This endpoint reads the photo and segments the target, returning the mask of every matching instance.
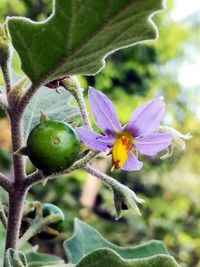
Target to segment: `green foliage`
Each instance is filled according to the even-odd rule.
[[[29,104],[27,108],[23,119],[24,121],[24,131],[26,138],[30,132],[34,126],[35,126],[39,123],[39,119],[41,114],[41,111],[51,119],[56,120],[62,121],[66,119],[72,114],[78,113],[78,109],[75,107],[71,105],[72,97],[69,92],[63,89],[59,89],[58,93],[56,90],[50,89],[46,87],[41,87],[34,96]]]
[[[11,165],[12,160],[10,152],[5,149],[4,148],[0,146],[0,169],[3,170],[8,170]]]
[[[166,249],[162,242],[156,241],[152,241],[140,246],[138,246],[131,248],[125,248],[117,246],[111,243],[102,237],[94,228],[78,219],[75,219],[74,226],[74,235],[69,239],[65,241],[64,246],[67,255],[70,262],[75,264],[77,263],[88,254],[94,250],[102,248],[109,248],[113,250],[125,259],[141,258],[153,256],[159,254],[168,254]]]
[[[99,2],[91,0],[86,2],[80,6],[81,1],[70,1],[60,0],[55,2],[53,15],[42,23],[35,23],[23,18],[11,18],[7,21],[13,44],[19,54],[22,64],[22,68],[31,80],[37,82],[44,79],[48,75],[52,79],[68,74],[95,74],[103,67],[104,63],[103,59],[109,54],[115,50],[129,46],[142,41],[156,38],[156,33],[155,28],[149,19],[150,15],[162,8],[162,0],[155,1],[135,0],[130,1],[126,0],[108,1],[104,0]]]
[[[26,258],[22,252],[19,252],[12,249],[8,249],[6,252],[6,263],[5,267],[28,267],[27,263]]]
[[[28,252],[24,255],[26,255],[26,257],[28,264],[29,267],[33,267],[44,266],[58,264],[62,264],[64,261],[60,258],[56,256],[48,254],[35,252]]]
[[[106,267],[113,266],[121,267],[123,266],[138,267],[153,266],[157,267],[162,266],[170,266],[168,267],[178,266],[175,262],[171,257],[167,255],[168,253],[165,247],[162,242],[154,241],[149,242],[143,245],[131,248],[127,248],[119,247],[111,243],[105,239],[93,228],[87,224],[77,219],[75,221],[75,232],[71,239],[65,240],[64,247],[67,255],[70,262],[74,264],[78,267],[95,266],[95,267],[106,266]]]
[[[177,263],[175,261],[171,256],[165,255],[160,255],[139,259],[129,260],[125,260],[112,250],[110,249],[100,249],[90,253],[90,254],[83,259],[75,266],[80,267],[114,267],[112,266],[119,267],[171,267],[178,267]]]

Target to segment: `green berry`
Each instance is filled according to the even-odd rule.
[[[48,174],[65,170],[73,164],[77,157],[80,149],[80,141],[78,135],[72,127],[66,123],[52,120],[48,120],[41,123],[34,127],[29,136],[27,142],[27,148],[29,157],[32,163],[39,169],[43,171]]]
[[[45,203],[43,206],[43,210],[42,210],[44,218],[50,215],[58,214],[60,215],[60,219],[55,222],[52,223],[47,226],[50,227],[49,231],[42,231],[38,236],[43,239],[50,239],[54,238],[58,236],[58,232],[59,234],[63,229],[65,217],[61,209],[55,205],[54,205],[50,203]]]

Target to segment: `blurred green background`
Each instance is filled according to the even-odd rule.
[[[119,245],[134,245],[153,239],[159,239],[164,241],[171,254],[175,257],[182,267],[200,267],[200,156],[200,77],[199,73],[200,65],[200,7],[195,0],[186,5],[187,1],[177,0],[169,0],[165,11],[155,16],[154,20],[158,26],[159,36],[157,41],[144,43],[128,49],[115,53],[107,59],[106,67],[96,77],[80,77],[82,86],[85,90],[86,102],[88,85],[93,86],[107,94],[115,104],[119,117],[124,124],[128,121],[131,112],[137,105],[158,95],[164,95],[167,106],[167,111],[163,123],[179,130],[183,133],[189,133],[193,134],[193,139],[187,142],[187,149],[183,152],[175,151],[173,157],[164,161],[160,160],[158,156],[153,158],[144,157],[144,167],[142,171],[129,173],[121,171],[110,173],[113,177],[132,188],[135,192],[146,200],[144,205],[140,206],[142,215],[138,217],[127,211],[119,221],[114,220],[115,213],[111,192],[94,178],[89,177],[85,172],[78,172],[72,175],[48,182],[46,186],[38,185],[34,186],[28,196],[30,200],[38,200],[42,202],[50,202],[56,204],[64,211],[66,220],[64,233],[56,240],[45,242],[41,240],[32,240],[40,243],[40,250],[63,256],[62,241],[71,235],[73,231],[73,217],[78,217],[94,226],[109,240]],[[4,22],[6,15],[22,15],[37,20],[42,20],[51,13],[51,0],[0,0],[0,21]],[[9,125],[2,112],[0,122],[0,167],[2,171],[9,172],[10,164],[10,152]],[[109,167],[105,158],[100,158],[97,162],[97,167],[109,173]],[[19,58],[14,53],[13,67],[16,72],[21,73]],[[2,190],[0,194],[3,204],[7,205],[7,196]],[[3,247],[3,234],[0,242]],[[0,225],[2,233],[4,228]]]

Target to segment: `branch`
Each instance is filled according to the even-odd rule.
[[[7,177],[2,173],[0,173],[0,186],[6,190],[8,192],[10,192],[12,188],[13,184],[14,183],[10,181],[8,177]]]
[[[23,126],[22,117],[16,112],[15,111],[13,107],[11,107],[10,114],[11,131],[12,143],[12,154],[13,160],[14,174],[14,178],[15,182],[21,181],[25,180],[26,173],[25,172],[25,157],[22,155],[15,154],[14,152],[18,151],[24,144],[23,130]]]
[[[94,159],[100,153],[96,151],[90,151],[86,156],[79,160],[74,163],[74,164],[64,171],[63,172],[55,173],[47,177],[44,176],[42,171],[40,170],[38,170],[32,174],[29,175],[25,181],[25,187],[28,188],[34,184],[40,182],[45,179],[49,180],[54,179],[59,176],[66,174],[68,174],[74,171],[82,168]]]
[[[20,101],[19,101],[17,106],[19,114],[23,114],[24,111],[26,107],[30,101],[32,97],[43,83],[41,82],[42,83],[37,83],[31,84],[29,88],[27,90],[25,94],[21,97]]]

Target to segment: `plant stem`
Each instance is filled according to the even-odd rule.
[[[7,227],[6,242],[6,251],[8,248],[17,249],[17,244],[19,236],[21,222],[23,205],[24,200],[26,193],[26,191],[23,186],[18,183],[13,186],[13,190],[10,192],[9,197],[9,210]]]
[[[42,217],[38,217],[33,221],[31,225],[20,239],[19,238],[18,245],[18,249],[19,249],[28,241],[34,236],[41,232],[50,224],[56,222],[61,219],[61,218],[59,214],[52,214],[44,218]]]
[[[120,188],[122,186],[120,182],[117,181],[113,178],[105,174],[98,171],[89,165],[87,165],[82,168],[92,175],[95,176],[105,183],[108,187],[113,188]]]
[[[8,192],[11,190],[12,186],[12,181],[11,181],[2,173],[0,173],[0,186],[2,187]]]
[[[17,106],[19,114],[22,116],[25,109],[33,96],[37,91],[40,87],[41,86],[46,82],[44,81],[46,80],[35,83],[32,83],[28,89],[27,90],[25,94],[21,97],[20,101],[19,101]]]
[[[81,88],[79,83],[77,79],[77,82],[75,88],[69,88],[69,85],[67,80],[69,78],[67,78],[61,82],[61,83],[65,89],[69,91],[74,97],[79,107],[81,114],[81,115],[83,122],[83,126],[89,128],[91,128],[91,126],[87,110],[86,108],[84,99],[83,94],[83,89]],[[71,78],[70,76],[69,79]]]
[[[17,110],[16,113],[12,108],[10,115],[11,130],[12,138],[12,153],[16,152],[17,150],[23,146],[23,129],[21,116],[17,114]],[[14,178],[15,182],[24,180],[25,178],[25,158],[21,155],[19,155],[13,154],[13,160],[14,174]]]
[[[41,182],[45,178],[50,180],[62,175],[66,174],[71,173],[76,170],[83,168],[86,164],[92,161],[99,153],[100,152],[94,151],[90,151],[86,156],[81,159],[77,161],[71,166],[69,168],[62,172],[56,173],[53,174],[48,177],[44,177],[43,173],[39,170],[29,175],[24,182],[25,187],[27,188],[31,186],[36,183]]]

